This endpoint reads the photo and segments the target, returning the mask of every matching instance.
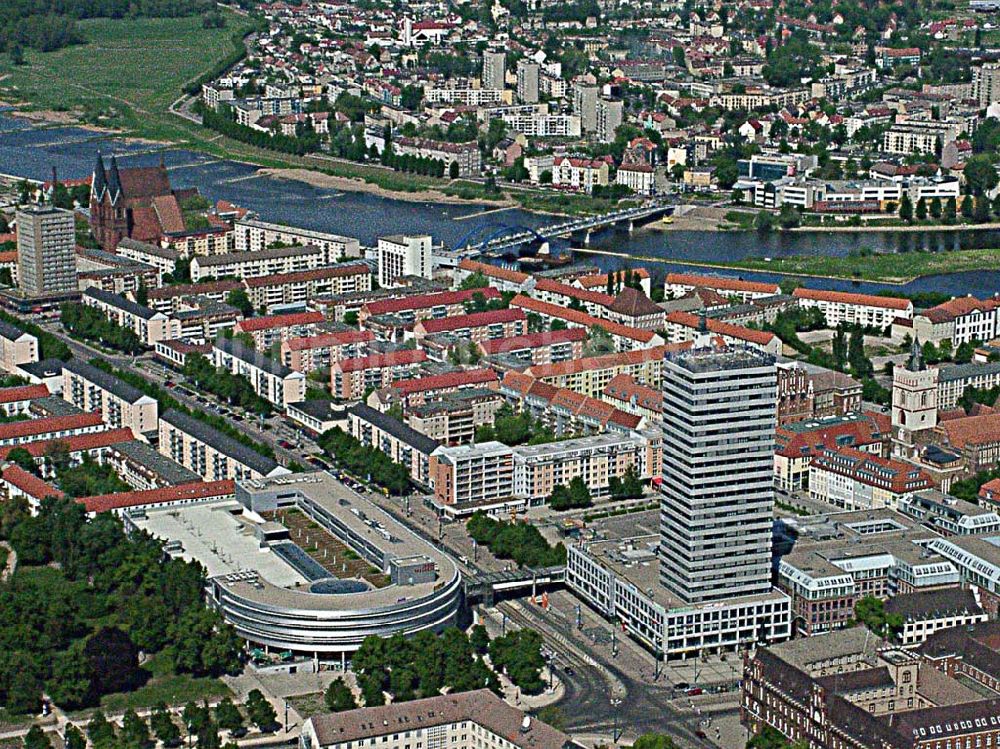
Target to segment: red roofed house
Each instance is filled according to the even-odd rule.
[[[366,357],[369,352],[369,345],[376,337],[369,331],[346,330],[330,333],[286,339],[281,343],[281,359],[283,364],[296,371],[307,374],[318,369],[328,367],[334,361],[345,359]]]
[[[427,361],[427,353],[422,350],[403,349],[395,352],[372,354],[363,358],[346,359],[331,363],[331,386],[334,397],[349,400],[359,400],[369,388],[380,389],[401,378],[414,376],[420,369],[423,362]]]
[[[560,387],[564,387],[598,399],[607,385],[614,377],[622,373],[630,375],[635,380],[652,388],[659,388],[662,383],[662,361],[667,351],[678,351],[690,347],[690,343],[657,346],[652,348],[596,356],[550,364],[529,367],[524,373],[543,382]]]
[[[595,186],[607,186],[609,182],[609,166],[605,160],[566,156],[560,156],[555,159],[552,172],[552,186],[580,190],[590,193]]]
[[[15,464],[10,464],[4,468],[0,476],[4,489],[5,498],[9,500],[25,498],[32,514],[36,514],[42,501],[49,497],[60,499],[65,496],[61,490]]]
[[[604,329],[611,337],[616,349],[623,352],[644,348],[653,348],[664,343],[663,339],[652,331],[629,327],[606,319],[601,319],[573,309],[543,302],[523,295],[517,295],[511,302],[511,308],[516,308],[537,314],[545,320],[562,320],[570,327],[583,327],[589,331],[596,327]]]
[[[630,376],[626,374],[621,374],[614,377],[605,388],[601,395],[604,401],[626,412],[650,419],[658,419],[662,417],[662,406],[663,396],[661,391],[638,383]]]
[[[491,339],[479,343],[480,350],[487,356],[504,355],[520,362],[534,364],[543,364],[578,359],[582,356],[584,343],[587,337],[587,331],[581,328],[563,330],[536,332],[509,338]]]
[[[500,379],[492,369],[480,368],[469,370],[452,372],[413,379],[405,379],[394,381],[391,386],[399,395],[405,408],[419,405],[448,393],[468,388],[479,388],[498,389]]]
[[[42,470],[44,475],[49,475],[51,471],[44,459],[55,443],[59,443],[67,449],[73,464],[77,464],[87,455],[99,461],[111,450],[113,445],[135,439],[131,429],[121,428],[79,434],[72,436],[53,438],[45,438],[13,445],[0,446],[0,460],[5,460],[10,451],[19,447],[25,449],[31,455]]]
[[[726,344],[739,346],[748,344],[761,349],[776,356],[782,354],[782,342],[775,334],[765,331],[757,330],[705,317],[705,325],[709,331],[721,337]],[[686,312],[676,311],[666,315],[666,326],[669,342],[676,343],[695,340],[703,321],[701,316]]]
[[[578,277],[572,280],[572,284],[584,289],[602,291],[607,289],[608,278],[608,274],[592,274]],[[649,272],[644,268],[639,268],[631,271],[633,276],[638,276],[640,285],[643,291],[647,296],[651,296],[651,285]]]
[[[913,319],[913,303],[908,299],[844,292],[808,289],[800,287],[794,290],[793,295],[798,299],[800,307],[807,309],[818,308],[824,313],[828,327],[836,327],[842,323],[857,324],[867,327],[885,328],[890,327],[897,318]]]
[[[955,298],[914,315],[911,327],[897,326],[893,331],[893,337],[903,338],[907,334],[923,342],[929,341],[936,344],[946,339],[956,346],[975,340],[988,341],[996,337],[1000,331],[999,319],[1000,302],[996,299],[980,300],[971,296]]]
[[[118,515],[128,510],[186,505],[223,499],[232,499],[235,495],[235,480],[222,480],[209,482],[197,482],[147,490],[122,492],[89,497],[77,500],[91,514],[103,512],[113,512]]]
[[[500,298],[500,292],[491,287],[463,290],[406,296],[369,302],[363,305],[358,315],[359,324],[364,329],[366,320],[375,315],[389,314],[396,315],[408,323],[430,318],[437,319],[467,314],[465,304],[480,294],[485,302]]]
[[[968,471],[974,474],[1000,465],[1000,413],[990,413],[985,415],[971,416],[945,421],[936,427],[937,433],[942,436],[945,445],[959,451],[962,455]]]
[[[325,322],[325,318],[321,312],[315,311],[293,313],[243,319],[234,326],[234,333],[248,333],[254,338],[255,348],[259,351],[267,351],[273,344],[283,342],[289,339],[309,335],[315,332],[319,324]]]
[[[455,273],[455,283],[460,284],[474,274],[479,274],[487,279],[490,286],[501,292],[510,291],[517,293],[527,292],[534,288],[535,278],[529,274],[492,265],[478,261],[465,259],[461,260]]]
[[[0,410],[6,416],[21,414],[26,414],[32,400],[47,397],[50,393],[47,386],[43,384],[0,388]]]
[[[780,294],[781,290],[777,284],[747,281],[733,278],[719,276],[675,273],[668,273],[665,280],[665,292],[668,298],[680,297],[689,292],[699,288],[710,289],[725,297],[737,297],[742,304],[758,298]]]
[[[104,427],[101,415],[93,412],[61,416],[55,416],[30,420],[0,424],[0,446],[14,446],[42,439],[50,440],[101,431]]]
[[[640,290],[630,287],[624,287],[607,308],[605,313],[608,318],[614,321],[630,327],[654,331],[663,330],[665,319],[665,311]]]
[[[515,337],[527,333],[527,317],[521,309],[504,309],[446,318],[418,321],[414,327],[414,334],[419,342],[427,336],[445,333],[478,343],[484,340]]]
[[[876,456],[852,447],[842,447],[834,449],[826,449],[811,461],[809,476],[809,492],[811,498],[833,504],[849,511],[882,508],[898,509],[900,498],[913,492],[933,488],[931,478],[924,470],[910,463]]]

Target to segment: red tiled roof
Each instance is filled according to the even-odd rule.
[[[998,302],[992,299],[986,300],[980,300],[971,296],[955,298],[924,311],[922,315],[934,323],[949,322],[956,318],[976,312],[987,312],[998,306]]]
[[[5,459],[11,450],[18,448],[22,448],[26,450],[35,458],[43,457],[50,445],[57,442],[65,445],[71,453],[91,450],[123,442],[133,441],[135,437],[130,428],[121,428],[52,439],[45,439],[14,445],[0,446],[0,459]]]
[[[593,288],[607,288],[608,274],[591,274],[576,278],[574,282],[579,284],[584,288],[588,289]],[[639,268],[631,272],[637,274],[640,279],[646,279],[650,278],[649,272],[644,268]]]
[[[416,295],[370,302],[365,305],[369,314],[376,315],[396,313],[406,311],[431,308],[437,306],[449,306],[463,303],[471,299],[475,294],[482,294],[487,301],[500,298],[500,293],[492,287]]]
[[[244,281],[248,288],[258,288],[305,282],[357,275],[362,275],[370,273],[369,267],[364,264],[354,264],[343,266],[338,266],[249,278]]]
[[[634,406],[648,409],[657,412],[662,412],[662,405],[663,395],[661,391],[648,387],[637,382],[630,375],[623,373],[615,376],[604,389],[603,395],[612,399],[627,402],[631,402]]]
[[[531,349],[545,347],[551,345],[585,340],[588,332],[582,328],[572,328],[564,330],[537,332],[508,338],[492,339],[481,342],[479,345],[486,355],[490,355],[525,349]]]
[[[525,313],[519,309],[503,309],[437,319],[422,320],[417,323],[415,328],[421,328],[427,335],[469,328],[474,328],[527,320]]]
[[[65,496],[61,490],[15,464],[11,464],[2,470],[2,479],[31,497],[40,500],[50,497],[61,499]]]
[[[345,330],[313,336],[298,337],[289,339],[286,343],[287,348],[292,351],[304,350],[369,342],[375,340],[374,334],[370,331]]]
[[[607,307],[613,304],[615,298],[605,293],[583,289],[546,278],[539,278],[536,282],[535,289],[540,292],[545,292],[569,297]]]
[[[516,307],[572,322],[589,329],[596,325],[601,327],[610,334],[646,343],[652,340],[655,334],[651,331],[637,329],[602,319],[597,318],[582,312],[552,304],[547,303],[519,294],[511,302],[511,307]]]
[[[171,285],[148,290],[149,299],[170,299],[175,297],[211,293],[222,293],[243,288],[243,282],[233,279],[199,283]]]
[[[90,497],[76,500],[84,505],[86,510],[93,513],[110,511],[116,509],[153,504],[163,504],[177,501],[205,499],[235,495],[235,483],[232,479],[212,482],[196,482],[142,491],[121,492]]]
[[[886,488],[897,494],[931,488],[933,484],[926,472],[912,464],[896,460],[884,458],[850,447],[843,447],[834,450],[829,448],[811,460],[810,466],[848,477],[859,483]]]
[[[967,446],[973,446],[995,442],[1000,442],[1000,413],[992,413],[979,416],[970,416],[945,422],[938,427],[945,433],[949,446],[959,449],[963,449]]]
[[[1000,478],[994,479],[982,485],[978,494],[979,498],[989,501],[996,502],[1000,501]]]
[[[902,310],[912,309],[912,303],[909,299],[844,292],[810,289],[799,287],[793,291],[793,296],[802,299],[859,305]]]
[[[0,440],[5,440],[40,435],[62,431],[97,426],[102,424],[101,414],[90,413],[67,415],[47,417],[25,421],[0,424]]]
[[[780,287],[776,284],[748,281],[732,278],[708,275],[668,273],[664,282],[668,285],[684,285],[696,288],[701,287],[727,291],[773,294],[780,294]]]
[[[0,388],[0,404],[4,404],[37,399],[47,397],[50,393],[46,385],[40,384]]]
[[[478,261],[470,260],[462,260],[459,264],[458,268],[474,273],[478,271],[489,278],[495,278],[514,283],[524,283],[530,276],[529,274],[502,268]]]
[[[762,346],[768,346],[773,342],[776,336],[772,333],[753,329],[712,319],[706,319],[706,325],[708,330],[721,336],[733,338]],[[676,311],[666,315],[667,324],[675,324],[692,329],[700,328],[702,317],[688,312]]]
[[[283,314],[244,319],[236,324],[237,330],[244,332],[251,332],[309,324],[318,324],[325,320],[323,313],[316,311]]]
[[[776,454],[789,458],[799,458],[813,456],[827,448],[834,448],[845,439],[851,439],[854,447],[858,447],[883,442],[888,433],[888,424],[884,428],[872,414],[866,414],[861,418],[832,423],[822,420],[814,420],[815,428],[804,429],[805,423],[799,421],[794,428],[778,426],[775,438]]]
[[[425,351],[418,349],[403,349],[394,352],[373,354],[365,357],[346,359],[335,363],[331,366],[343,372],[349,372],[364,371],[370,369],[378,369],[396,366],[415,364],[426,361],[427,356]]]
[[[480,369],[452,372],[414,379],[398,380],[392,383],[391,387],[399,391],[404,395],[435,390],[481,385],[500,381],[493,369],[481,368]]]

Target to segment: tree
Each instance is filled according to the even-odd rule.
[[[143,280],[141,280],[136,290],[135,299],[137,304],[143,307],[148,307],[148,290]]]
[[[233,734],[241,731],[244,726],[244,719],[242,714],[239,709],[230,698],[226,697],[215,708],[215,719],[220,729],[227,731]]]
[[[539,175],[539,184],[545,185],[547,184],[551,184],[553,180],[553,175],[551,170],[543,170]]]
[[[83,648],[83,655],[87,658],[92,673],[100,676],[92,681],[92,695],[96,697],[105,694],[132,691],[143,683],[149,675],[139,667],[138,648],[124,631],[116,627],[105,627],[98,631],[87,640]]]
[[[668,735],[648,733],[640,736],[633,744],[633,749],[678,749],[677,744]]]
[[[788,203],[783,203],[779,211],[778,218],[779,224],[783,230],[789,230],[797,227],[801,225],[801,214],[798,208]]]
[[[973,215],[973,199],[971,195],[965,195],[961,204],[961,212],[963,217],[967,219],[971,219]]]
[[[847,360],[847,356],[848,348],[846,335],[843,327],[839,326],[833,339],[832,346],[832,353],[837,367],[843,367]]]
[[[924,197],[921,197],[917,202],[915,210],[915,215],[916,219],[922,221],[926,219],[928,212],[927,203]]]
[[[129,749],[141,749],[149,745],[150,741],[149,730],[145,721],[137,715],[133,708],[125,712],[122,722],[122,739],[125,747]]]
[[[87,736],[96,749],[105,749],[112,746],[115,741],[115,731],[114,727],[106,718],[102,711],[98,710],[92,717],[87,725],[86,732]]]
[[[940,219],[942,215],[942,204],[940,198],[935,196],[930,202],[930,214],[932,218],[936,219]]]
[[[36,475],[40,475],[40,470],[34,459],[28,450],[22,447],[14,447],[7,455],[7,461],[16,464],[24,470]]]
[[[908,223],[913,220],[913,205],[908,193],[904,192],[899,205],[899,215],[900,219]]]
[[[459,178],[460,174],[460,169],[459,165],[457,161],[452,161],[449,167],[449,177],[454,180]]]
[[[24,749],[51,749],[50,741],[41,727],[37,725],[32,725],[28,732],[25,736],[23,742]]]
[[[486,629],[482,624],[477,624],[471,629],[469,638],[470,644],[476,653],[482,655],[489,651],[488,650],[490,639]]]
[[[332,712],[339,712],[354,709],[358,707],[351,689],[341,677],[332,681],[325,692],[324,699],[327,708]]]
[[[495,666],[502,669],[516,686],[520,687],[522,691],[528,694],[539,694],[545,686],[540,676],[545,661],[541,654],[542,638],[536,631],[528,629],[520,629],[493,640],[490,645],[490,657]]]
[[[887,614],[882,600],[874,596],[866,596],[857,601],[855,608],[855,619],[866,626],[869,630],[880,637],[891,639],[896,636],[903,626],[902,616],[898,614]]]
[[[163,743],[165,747],[175,747],[180,744],[180,730],[174,722],[165,705],[162,703],[156,706],[150,717],[150,724],[153,732],[157,739]]]
[[[86,738],[81,730],[75,725],[71,723],[67,723],[64,733],[65,740],[64,743],[64,749],[86,749]]]
[[[973,220],[977,223],[987,223],[990,219],[990,204],[988,199],[984,196],[975,198],[973,214]]]
[[[943,219],[945,224],[954,224],[957,217],[957,202],[955,197],[949,197],[945,203],[943,214]]]
[[[82,643],[75,643],[73,647],[55,656],[52,663],[52,674],[47,687],[47,692],[55,704],[68,709],[75,709],[86,705],[91,694],[91,683],[93,676],[88,659],[84,656]]]
[[[277,714],[270,702],[267,700],[259,689],[253,689],[247,696],[245,706],[249,720],[264,732],[273,731],[277,724]]]
[[[20,44],[15,42],[9,47],[8,52],[11,64],[15,66],[21,66],[26,63],[23,49]]]
[[[767,211],[762,210],[757,213],[754,219],[754,227],[758,233],[765,234],[769,233],[773,230],[774,222],[774,218],[772,214]]]
[[[969,192],[976,197],[980,197],[994,188],[1000,181],[996,169],[990,156],[981,154],[970,157],[966,162],[963,172]]]
[[[227,304],[237,308],[244,317],[249,317],[253,315],[254,311],[253,304],[245,290],[241,288],[231,290],[227,295],[226,300]]]

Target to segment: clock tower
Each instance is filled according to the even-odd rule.
[[[895,367],[893,374],[891,416],[893,457],[915,461],[919,452],[916,437],[919,433],[934,429],[937,425],[939,371],[935,368],[928,369],[922,357],[919,341],[915,339],[912,345],[909,359],[905,367]]]

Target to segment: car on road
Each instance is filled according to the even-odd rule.
[[[686,682],[679,682],[674,685],[674,689],[682,691],[685,691],[690,688],[690,684]]]
[[[323,470],[329,470],[330,466],[326,462],[315,456],[311,456],[307,458],[307,462],[308,462],[314,466]]]
[[[695,730],[695,734],[697,738],[703,739],[707,739],[708,737],[706,733],[703,729],[699,728]]]
[[[697,696],[703,694],[703,689],[699,687],[693,687],[687,690],[687,696]]]
[[[293,448],[292,444],[286,440],[280,439],[277,443],[280,447],[284,449],[289,450]]]
[[[168,380],[164,382],[165,386],[166,387],[170,389],[174,388],[176,385],[172,380]]]
[[[573,668],[567,665],[563,668],[564,672],[567,676],[571,676],[575,675],[575,672]]]

